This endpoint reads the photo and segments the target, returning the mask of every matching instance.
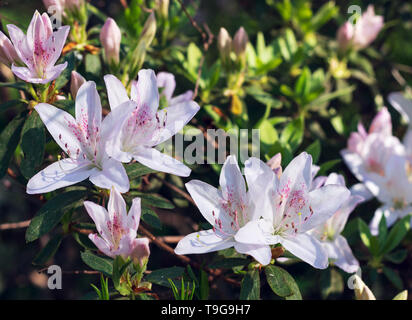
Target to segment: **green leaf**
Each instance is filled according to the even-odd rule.
[[[153,227],[160,230],[162,229],[162,224],[157,214],[151,209],[147,207],[143,206],[142,205],[141,211],[142,209],[141,215],[141,219],[148,224]]]
[[[388,279],[397,289],[402,290],[403,288],[403,282],[401,278],[398,273],[394,270],[390,268],[384,266],[383,268],[383,272]]]
[[[46,245],[36,256],[33,261],[33,264],[38,265],[45,265],[47,262],[49,260],[54,256],[61,243],[63,236],[62,234],[57,234],[50,240],[49,241]]]
[[[148,194],[140,192],[135,191],[131,191],[130,193],[129,191],[129,196],[135,198],[133,197],[138,197],[142,199],[142,204],[146,206],[150,206],[158,208],[167,209],[174,209],[175,206],[167,199],[159,195],[155,194]]]
[[[320,166],[320,169],[318,173],[318,176],[320,176],[324,175],[331,169],[339,163],[341,162],[341,159],[334,159],[336,160],[331,160],[324,163]]]
[[[229,258],[225,259],[213,262],[210,265],[209,263],[209,268],[214,269],[224,268],[228,269],[239,266],[244,266],[248,264],[249,262],[249,260],[248,259],[240,258]]]
[[[64,62],[67,62],[67,66],[56,80],[55,85],[55,89],[59,89],[66,85],[70,79],[71,77],[71,72],[74,70],[75,66],[75,53],[73,52],[69,52],[64,58]]]
[[[380,251],[381,254],[384,255],[390,252],[399,245],[399,244],[406,235],[410,228],[410,219],[411,219],[410,215],[407,215],[396,223],[392,228],[388,235],[385,243]]]
[[[137,162],[136,162],[126,166],[126,171],[128,176],[130,180],[133,180],[141,176],[156,172],[158,171],[149,168]]]
[[[200,293],[200,300],[207,300],[209,296],[209,286],[208,275],[204,270],[200,270],[200,289],[199,287]]]
[[[39,169],[43,161],[46,137],[44,126],[42,120],[37,112],[32,112],[26,121],[22,130],[22,134],[21,147],[24,154],[24,157],[21,162],[20,167],[21,172],[26,179],[30,179]]]
[[[99,55],[87,54],[85,58],[85,64],[84,62],[85,67],[85,71],[95,77],[99,77],[99,76],[101,73],[101,68],[102,68],[100,59]]]
[[[279,296],[285,298],[289,300],[302,300],[301,294],[299,288],[297,284],[291,275],[284,269],[274,265],[270,265],[265,268],[265,272],[268,283],[274,293]]]
[[[329,2],[325,3],[317,12],[312,18],[310,21],[310,27],[311,31],[316,31],[322,26],[339,13],[339,9],[332,0]]]
[[[385,243],[387,235],[388,229],[388,228],[385,216],[383,214],[379,223],[378,230],[379,230],[378,239],[379,246],[382,247]]]
[[[0,134],[0,179],[5,175],[14,152],[20,140],[20,136],[25,120],[25,112],[24,112],[12,119]]]
[[[312,156],[313,162],[313,163],[317,163],[319,159],[321,151],[321,145],[319,140],[316,140],[315,142],[310,145],[306,148],[306,152]]]
[[[260,298],[260,280],[259,271],[255,269],[256,270],[250,271],[244,276],[244,277],[241,284],[241,288],[239,300],[259,300]]]
[[[132,263],[132,260],[125,262],[121,256],[118,256],[114,259],[113,264],[113,274],[112,278],[115,289],[122,295],[126,295],[130,294],[129,289],[127,285],[120,282],[121,278],[129,265]]]
[[[164,268],[152,271],[150,274],[146,275],[145,280],[146,281],[154,283],[163,286],[171,288],[169,281],[168,283],[168,279],[172,280],[177,278],[183,276],[184,271],[185,269],[181,267],[179,267],[173,266],[175,267],[168,268]]]
[[[296,95],[303,98],[307,96],[309,94],[311,85],[311,73],[310,71],[306,66],[296,82],[294,90]]]
[[[408,298],[408,292],[409,291],[405,290],[401,292],[396,295],[393,299],[394,300],[407,300]]]
[[[22,104],[22,101],[20,100],[14,99],[16,100],[10,100],[3,103],[0,103],[0,112],[1,112],[11,107],[13,107]]]
[[[101,257],[96,255],[91,252],[86,250],[87,251],[81,252],[81,258],[86,265],[87,265],[94,270],[98,271],[109,277],[111,277],[113,272],[113,267],[112,260],[110,259]]]
[[[406,258],[408,254],[408,251],[405,249],[400,249],[389,253],[384,256],[385,259],[393,263],[398,264],[402,263]]]
[[[72,233],[72,235],[76,242],[82,246],[84,248],[90,250],[94,250],[92,251],[98,250],[96,246],[94,244],[88,237],[88,236],[82,233],[74,232],[76,233]]]
[[[337,270],[336,268],[328,268],[330,269],[324,271],[321,275],[321,285],[322,287],[321,292],[323,299],[325,299],[331,295],[341,294],[344,290],[344,283],[342,275]]]
[[[303,118],[299,117],[290,122],[284,129],[282,132],[280,139],[282,143],[289,145],[292,151],[292,153],[299,147],[303,139],[304,127],[304,122]]]
[[[269,121],[265,120],[263,120],[258,129],[260,130],[260,140],[268,150],[278,139],[278,135],[276,130]]]
[[[26,241],[29,242],[33,241],[37,239],[51,230],[58,224],[66,212],[71,209],[77,205],[79,201],[86,197],[86,192],[84,191],[75,190],[63,193],[56,196],[50,200],[37,212],[36,216],[32,219],[30,224],[26,232]]]
[[[360,235],[360,237],[362,241],[367,248],[371,249],[372,241],[372,237],[373,237],[367,224],[360,218],[358,218],[358,227]]]

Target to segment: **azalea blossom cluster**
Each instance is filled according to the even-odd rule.
[[[402,142],[392,134],[392,120],[387,108],[382,108],[375,117],[367,131],[361,123],[358,124],[358,131],[352,133],[348,141],[347,148],[341,151],[344,160],[354,175],[361,183],[353,187],[354,192],[367,199],[375,197],[384,205],[377,209],[370,225],[372,234],[378,234],[378,226],[383,215],[389,228],[395,221],[406,216],[412,212],[412,132],[410,127]],[[394,93],[389,96],[389,100],[409,121],[412,110],[411,101],[403,97],[402,93]]]
[[[355,272],[359,266],[345,238],[340,235],[349,215],[362,198],[351,195],[345,184],[343,177],[335,174],[325,177],[313,178],[319,168],[312,165],[312,157],[305,152],[293,159],[283,172],[280,166],[280,155],[276,155],[268,165],[256,158],[250,158],[245,164],[245,174],[248,191],[235,157],[229,155],[222,169],[220,177],[220,190],[198,180],[193,180],[186,184],[187,189],[207,221],[212,225],[211,229],[190,234],[180,241],[175,250],[179,254],[204,253],[234,247],[237,252],[250,255],[263,265],[269,264],[272,258],[271,245],[281,245],[295,256],[315,267],[322,269],[327,267],[329,259],[347,272]]]

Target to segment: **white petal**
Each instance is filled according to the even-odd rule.
[[[284,237],[282,240],[282,244],[285,248],[287,250],[300,259],[316,268],[321,269],[327,268],[328,264],[328,256],[326,251],[320,242],[312,236],[305,234],[296,234],[298,235],[285,239]]]
[[[115,255],[111,250],[109,244],[102,238],[97,234],[89,234],[89,238],[96,246],[101,252],[110,257],[114,258],[115,256]]]
[[[121,195],[117,190],[115,187],[111,187],[110,195],[107,208],[108,208],[108,211],[110,218],[111,221],[114,221],[114,217],[118,217],[116,218],[121,220],[120,221],[116,221],[116,225],[118,223],[124,229],[128,229],[127,220],[127,214],[126,203],[122,196]]]
[[[76,121],[70,114],[47,103],[41,103],[35,106],[36,111],[39,113],[40,117],[50,133],[58,145],[70,156],[77,156],[78,150],[82,150],[82,146],[73,131],[70,127],[70,125],[75,125]]]
[[[61,55],[66,39],[69,33],[70,27],[68,26],[62,26],[55,32],[54,32],[52,36],[50,36],[47,42],[46,47],[47,52],[49,55],[48,61],[47,62],[49,66],[53,66]]]
[[[374,196],[370,191],[364,184],[360,183],[353,185],[350,189],[352,195],[355,196],[359,196],[363,198],[363,201],[367,201],[371,200]]]
[[[134,159],[139,162],[148,167],[155,170],[172,174],[184,177],[190,176],[191,169],[186,166],[181,162],[153,148],[142,148],[138,148],[137,152],[133,154]]]
[[[280,242],[280,238],[277,236],[273,236],[273,228],[270,221],[261,219],[259,220],[254,220],[249,222],[244,226],[238,230],[235,236],[235,240],[242,243],[246,244],[261,245],[265,245],[276,244]]]
[[[209,230],[192,233],[181,239],[175,249],[175,253],[180,255],[185,254],[198,254],[216,251],[222,250],[233,246],[235,243],[232,237],[223,238],[216,236],[212,229]]]
[[[61,188],[78,183],[88,178],[93,171],[93,167],[88,163],[82,165],[70,159],[63,159],[63,160],[55,162],[44,169],[31,178],[27,185],[27,194],[33,194],[46,193]]]
[[[276,190],[277,184],[277,178],[272,169],[259,159],[252,157],[245,162],[245,167],[244,171],[246,179],[248,185],[251,202],[253,202],[256,208],[253,212],[250,218],[251,220],[255,220],[262,216],[266,219],[271,220],[273,219],[273,211],[271,203],[270,204],[272,198],[269,195],[269,191]]]
[[[106,209],[105,208],[90,201],[85,201],[84,204],[85,207],[87,212],[92,219],[96,226],[96,228],[99,234],[107,241],[111,238],[111,234],[108,229],[107,227],[109,219],[109,215]]]
[[[166,72],[159,72],[156,76],[158,89],[159,88],[163,88],[162,93],[166,98],[169,102],[171,99],[176,86],[175,78],[173,74]]]
[[[240,207],[242,204],[246,204],[246,186],[235,156],[231,154],[226,160],[223,166],[221,171],[219,180],[222,192],[223,198],[228,201]]]
[[[109,103],[110,107],[112,111],[118,106],[125,102],[129,101],[130,100],[128,96],[125,88],[120,80],[113,75],[109,74],[104,76],[104,80],[106,85]]]
[[[141,214],[141,199],[139,198],[135,198],[132,200],[132,204],[129,211],[128,216],[128,227],[132,229],[137,231],[139,225]]]
[[[306,222],[302,223],[300,228],[300,232],[305,232],[312,229],[317,226],[327,221],[342,205],[349,198],[350,194],[349,190],[345,187],[337,185],[328,185],[314,190],[309,193],[309,202],[314,214],[310,215],[310,216]]]
[[[170,101],[169,105],[172,106],[182,103],[182,102],[191,101],[193,97],[193,91],[189,90],[184,93],[172,98]]]
[[[38,83],[46,84],[58,78],[60,75],[66,68],[68,64],[66,60],[64,63],[49,67],[46,71],[45,74],[43,81]]]
[[[106,189],[110,189],[114,186],[119,192],[124,193],[129,191],[130,186],[128,177],[125,169],[121,163],[113,159],[107,159],[103,161],[102,170],[96,170],[90,177],[90,181],[97,186]]]
[[[95,136],[100,127],[102,120],[102,108],[99,95],[96,88],[96,84],[92,81],[88,81],[79,88],[77,93],[75,103],[75,107],[76,119],[79,124],[81,124],[84,131],[88,134],[90,138]]]
[[[185,184],[186,188],[203,216],[211,225],[215,225],[215,219],[219,219],[222,214],[219,203],[222,199],[221,192],[220,194],[219,190],[208,184],[198,180],[192,180]],[[213,211],[216,214],[213,217]]]
[[[138,80],[136,86],[132,86],[132,97],[136,97],[136,102],[138,103],[139,107],[146,106],[151,110],[153,117],[156,112],[159,106],[159,94],[157,86],[157,82],[155,74],[153,70],[147,69],[141,69],[138,74]]]
[[[395,221],[399,218],[399,215],[397,211],[393,209],[390,205],[383,205],[383,206],[379,208],[375,211],[374,216],[371,221],[369,225],[370,230],[372,235],[378,235],[379,231],[379,224],[383,214],[385,217],[388,228],[393,225]]]
[[[402,116],[408,123],[412,123],[412,100],[408,99],[404,97],[402,92],[395,92],[390,94],[389,93],[388,99],[391,104]]]
[[[183,128],[195,115],[199,111],[200,107],[196,102],[192,101],[187,101],[163,109],[159,111],[157,116],[159,127],[151,138],[146,144],[148,146],[154,146],[159,144],[167,140],[173,136]]]
[[[268,265],[270,262],[272,258],[271,249],[269,245],[251,245],[239,243],[235,243],[234,247],[237,252],[250,255],[257,261],[261,264],[264,265]]]
[[[349,245],[347,241],[343,236],[339,235],[335,240],[333,244],[336,248],[337,253],[338,251],[338,256],[334,264],[343,270],[348,273],[352,273],[356,272],[359,268],[359,263],[356,258],[355,258]]]
[[[312,174],[311,170],[312,166],[312,157],[304,151],[298,156],[291,161],[284,171],[280,179],[280,188],[289,184],[290,190],[302,190],[301,184],[305,184],[308,191],[310,187],[312,179]]]

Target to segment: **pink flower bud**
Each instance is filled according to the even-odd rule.
[[[342,50],[346,50],[349,46],[351,43],[352,39],[354,35],[354,29],[353,25],[349,22],[347,22],[341,26],[338,30],[337,37],[338,44],[340,49]]]
[[[282,169],[281,165],[282,157],[281,153],[278,153],[272,157],[267,163],[267,164],[279,178],[281,178],[280,177],[282,173]]]
[[[86,82],[86,79],[77,72],[72,70],[71,77],[70,91],[73,98],[73,99],[76,98],[77,92],[81,86],[82,84]]]
[[[0,63],[2,63],[10,67],[14,62],[16,62],[20,61],[14,48],[14,47],[11,42],[7,37],[5,34],[0,31]]]
[[[135,263],[139,263],[140,267],[144,267],[147,263],[149,255],[150,255],[149,240],[148,238],[139,238],[134,240],[133,245],[133,250],[130,256]]]
[[[354,42],[354,46],[359,49],[367,47],[370,43],[374,41],[377,36],[384,25],[383,16],[375,15],[374,8],[372,5],[369,5],[367,11],[360,17],[355,26]]]
[[[119,57],[121,38],[121,32],[115,21],[111,18],[108,18],[105,23],[101,30],[100,35],[100,40],[103,46],[105,53],[105,58],[107,62],[112,63],[119,64]]]
[[[247,44],[249,40],[248,41],[248,36],[244,28],[242,27],[240,27],[238,31],[236,33],[234,37],[233,44],[234,51],[238,57],[242,55],[245,53]]]
[[[374,118],[369,129],[369,133],[381,133],[389,136],[390,135],[392,134],[392,125],[390,113],[388,111],[386,107],[385,107],[377,113],[377,114]]]

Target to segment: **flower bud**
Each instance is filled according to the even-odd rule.
[[[156,0],[156,11],[158,12],[159,16],[165,19],[169,18],[168,17],[169,5],[169,0]]]
[[[82,84],[86,82],[85,78],[75,71],[72,71],[71,76],[70,92],[74,100],[76,98],[77,92],[81,86]]]
[[[272,157],[267,163],[267,164],[279,178],[281,178],[280,177],[282,173],[282,169],[281,165],[282,157],[281,153],[278,153]]]
[[[140,41],[144,41],[147,48],[151,43],[156,33],[156,23],[155,14],[152,12],[149,16],[144,25],[143,30],[140,37]]]
[[[236,33],[234,37],[233,44],[234,52],[235,52],[237,56],[241,56],[245,54],[247,44],[249,40],[248,41],[248,36],[244,28],[242,27],[240,27]]]
[[[0,31],[0,63],[2,63],[10,67],[14,62],[19,62],[20,60],[15,50],[13,45],[6,35]]]
[[[220,30],[217,41],[218,49],[220,53],[221,58],[223,61],[227,61],[230,57],[231,48],[232,44],[232,40],[229,34],[226,29],[222,27]]]
[[[130,256],[136,266],[138,264],[140,268],[145,269],[150,253],[149,243],[149,239],[147,238],[138,238],[134,243],[134,247],[132,252]]]
[[[107,62],[112,63],[119,64],[119,57],[121,38],[121,32],[115,21],[111,18],[108,18],[105,23],[101,30],[100,35],[100,40],[103,46],[105,53],[105,58]]]
[[[372,292],[366,285],[358,275],[355,275],[355,282],[356,280],[355,287],[355,294],[356,300],[377,300]]]
[[[337,35],[337,39],[339,48],[344,51],[345,50],[350,46],[352,39],[354,35],[354,29],[353,25],[349,22],[347,22],[341,26],[338,30]]]

